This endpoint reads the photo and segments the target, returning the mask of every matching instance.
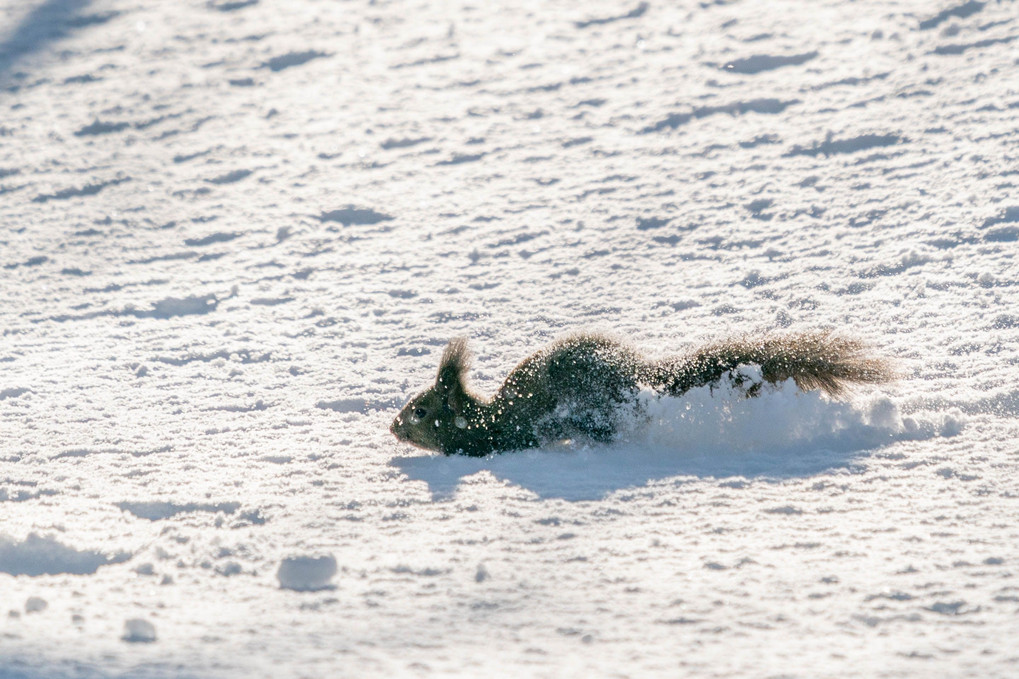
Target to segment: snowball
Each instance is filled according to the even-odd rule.
[[[476,571],[475,580],[477,583],[481,583],[489,579],[490,575],[484,564],[479,564]]]
[[[323,556],[297,556],[283,559],[277,573],[281,588],[299,591],[314,591],[332,587],[330,581],[337,571],[337,563],[335,557],[331,555]]]
[[[40,612],[44,610],[48,607],[47,601],[39,597],[33,596],[27,599],[25,606],[26,613]]]
[[[237,561],[230,561],[217,567],[215,570],[218,574],[228,577],[242,573],[242,567]]]
[[[122,640],[132,643],[150,643],[156,641],[156,633],[154,625],[145,619],[133,618],[125,621],[124,632]]]

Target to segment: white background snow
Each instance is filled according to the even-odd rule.
[[[10,0],[0,3],[0,677],[646,677],[1014,677],[1019,671],[1019,264],[1019,4],[1010,0],[867,1],[431,2]],[[785,387],[749,402],[706,389],[655,404],[655,420],[614,445],[529,451],[485,459],[442,458],[399,444],[386,430],[399,405],[431,381],[444,342],[465,333],[477,353],[472,385],[490,394],[516,362],[555,336],[582,328],[613,332],[660,357],[736,331],[831,328],[864,338],[897,362],[904,379],[838,404]]]

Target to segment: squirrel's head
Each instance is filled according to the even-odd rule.
[[[466,411],[473,399],[468,393],[463,379],[469,366],[470,356],[465,338],[455,338],[447,345],[441,360],[435,384],[430,388],[410,400],[393,421],[390,430],[397,438],[422,448],[447,453],[455,453],[458,440],[467,426]]]

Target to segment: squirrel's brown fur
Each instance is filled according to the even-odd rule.
[[[513,369],[493,398],[485,399],[470,392],[464,379],[471,361],[465,337],[452,340],[443,353],[435,385],[412,399],[395,418],[390,431],[400,439],[429,450],[474,456],[538,446],[563,439],[582,437],[596,441],[612,441],[620,415],[637,406],[637,391],[648,387],[663,396],[678,396],[692,388],[713,384],[739,366],[757,364],[765,381],[775,384],[792,378],[802,390],[820,389],[832,397],[842,397],[851,384],[887,382],[894,377],[887,361],[867,356],[864,343],[825,331],[809,332],[738,337],[712,343],[686,355],[650,362],[625,344],[601,335],[581,334],[566,337],[536,352]],[[761,384],[744,389],[747,396],[756,396]]]

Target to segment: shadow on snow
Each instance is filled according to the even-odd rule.
[[[626,443],[609,446],[586,446],[574,449],[569,447],[520,451],[482,458],[432,455],[397,457],[390,462],[412,480],[425,481],[434,499],[452,498],[459,486],[472,476],[485,472],[498,479],[532,492],[542,498],[557,498],[573,501],[599,500],[614,492],[630,488],[637,488],[664,481],[681,482],[685,478],[739,478],[776,479],[813,476],[830,470],[852,468],[871,449],[760,451],[756,453],[707,451],[699,453],[682,453],[672,450],[639,449]]]
[[[425,455],[396,457],[389,463],[412,480],[425,482],[435,499],[450,497],[467,478],[485,472],[495,478],[530,491],[543,498],[560,498],[573,501],[598,500],[614,492],[666,481],[674,483],[693,478],[738,478],[772,480],[809,477],[837,469],[861,469],[868,454],[895,442],[956,435],[964,426],[961,412],[924,413],[903,417],[891,399],[878,397],[854,404],[831,402],[816,394],[801,394],[788,387],[755,399],[716,398],[706,389],[681,399],[664,399],[650,404],[648,420],[622,441],[611,445],[563,445],[478,458],[457,456]]]
[[[0,85],[7,84],[10,72],[20,60],[30,55],[44,50],[52,43],[66,37],[70,31],[102,22],[111,15],[81,16],[79,13],[91,4],[91,0],[45,0],[32,9],[13,29],[0,35]]]

